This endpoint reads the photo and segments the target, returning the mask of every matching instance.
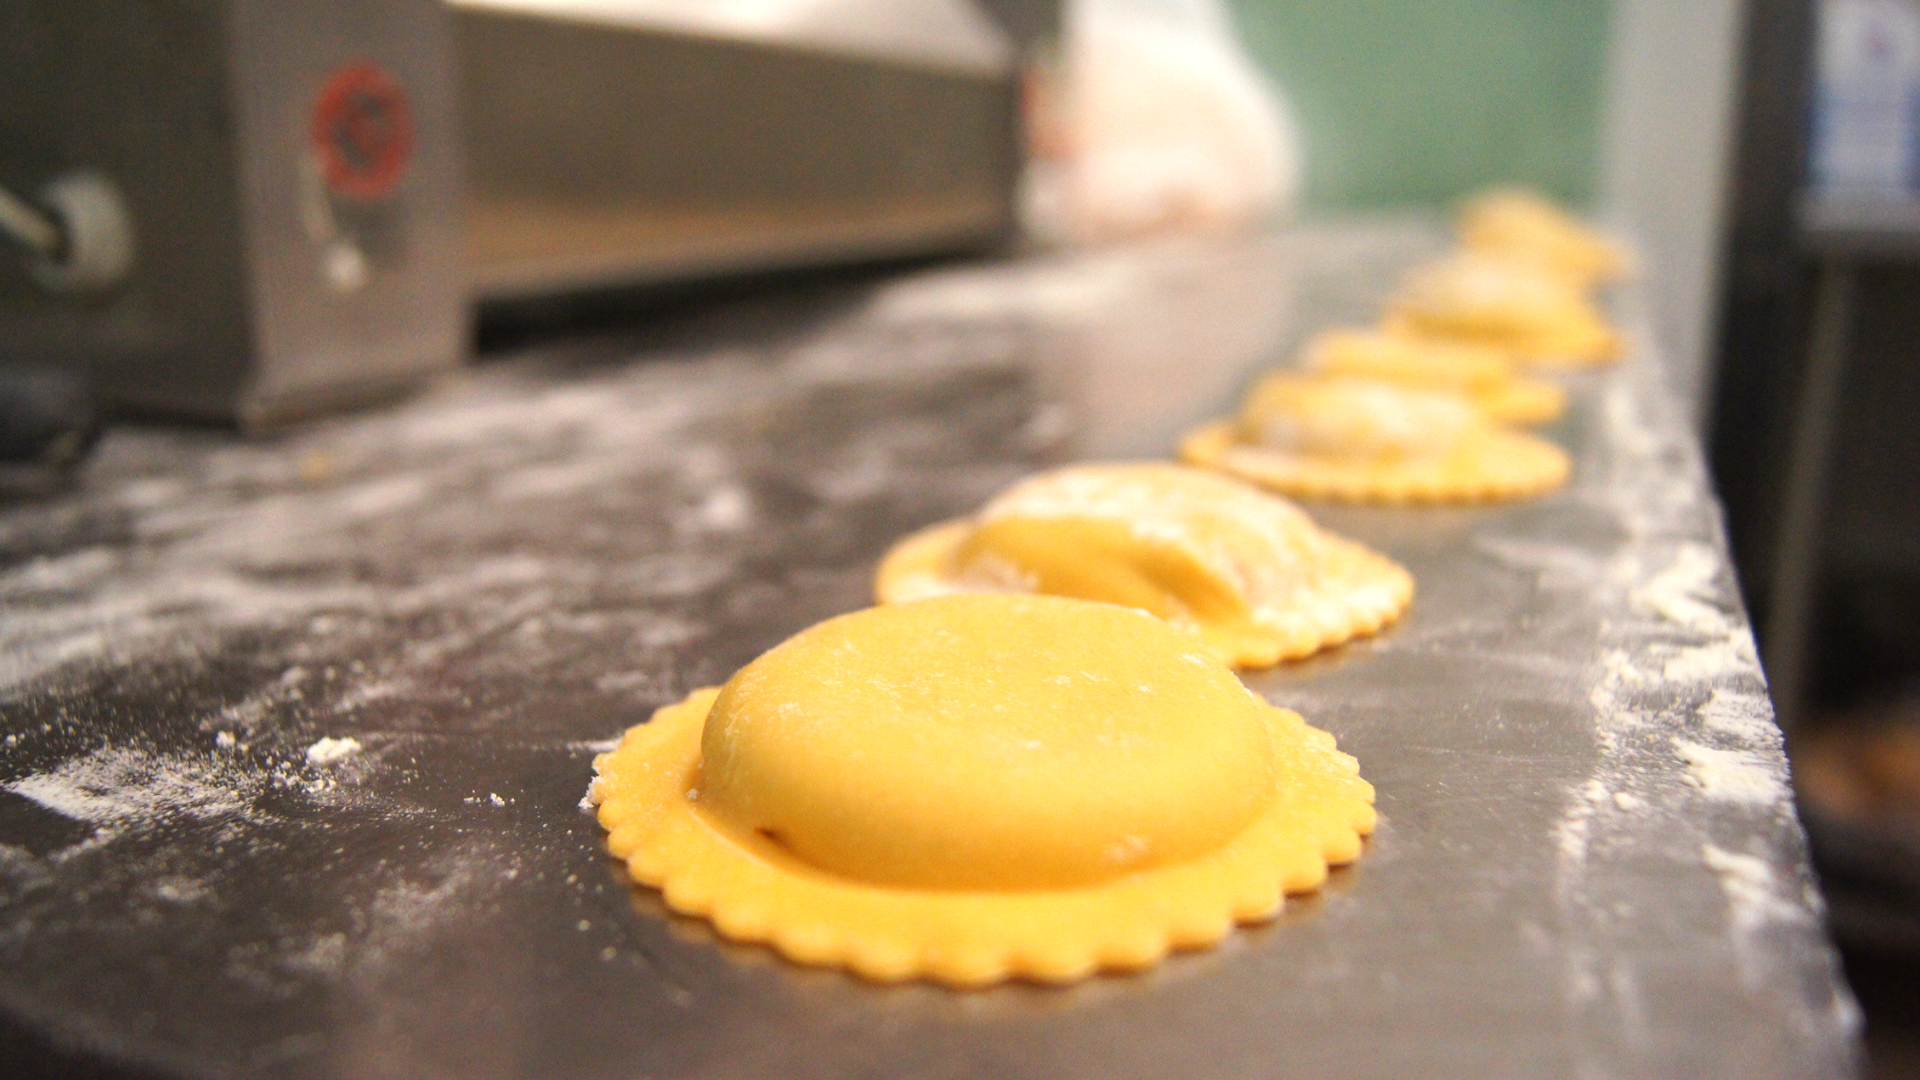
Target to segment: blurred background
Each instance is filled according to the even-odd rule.
[[[1589,205],[1598,195],[1604,103],[1615,5],[1601,0],[1485,0],[1466,4],[1424,0],[1379,4],[1306,4],[1233,0],[1232,13],[1253,56],[1288,93],[1312,147],[1306,159],[1305,203],[1315,210],[1417,206],[1446,207],[1468,192],[1493,183],[1519,181],[1577,205]],[[1702,19],[1696,48],[1714,49],[1713,31],[1730,32],[1726,17],[1735,6],[1721,3],[1720,27]],[[1619,4],[1623,20],[1636,4]]]
[[[1249,50],[1289,97],[1304,145],[1302,203],[1308,214],[1446,206],[1480,185],[1513,179],[1586,209],[1640,244],[1651,283],[1642,315],[1671,364],[1677,399],[1699,422],[1794,769],[1835,936],[1868,1019],[1871,1076],[1920,1076],[1920,534],[1920,289],[1920,7],[1902,0],[1761,0],[1687,3],[1403,0],[1392,4],[1298,4],[1235,0],[1234,14]]]
[[[67,479],[104,421],[138,415],[263,430],[318,412],[379,400],[506,344],[643,317],[661,303],[923,261],[1129,241],[1158,232],[1385,216],[1437,221],[1466,195],[1498,182],[1532,187],[1617,230],[1641,251],[1640,310],[1620,312],[1668,362],[1674,401],[1700,428],[1781,718],[1838,941],[1866,1010],[1874,1076],[1920,1076],[1920,431],[1920,66],[1920,0],[852,0],[830,3],[663,0],[286,0],[282,3],[13,0],[0,9],[0,480],[26,496]]]

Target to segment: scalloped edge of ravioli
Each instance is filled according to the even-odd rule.
[[[703,743],[722,688],[701,689],[626,732],[616,749],[595,759],[596,777],[589,791],[609,847],[636,883],[660,890],[668,908],[707,920],[728,940],[768,945],[796,963],[840,967],[880,983],[922,978],[959,987],[978,987],[1013,978],[1063,984],[1102,971],[1132,971],[1152,966],[1173,950],[1214,946],[1238,923],[1266,922],[1279,912],[1285,895],[1318,889],[1331,866],[1356,860],[1376,820],[1372,787],[1360,777],[1356,759],[1337,750],[1332,736],[1249,693],[1221,666],[1217,678],[1253,700],[1242,703],[1272,752],[1270,778],[1244,825],[1203,853],[1116,871],[1108,878],[1066,886],[1014,888],[898,887],[822,870],[774,838],[734,827],[703,808]],[[1024,606],[1098,609],[1088,629],[1104,632],[1114,619],[1137,619],[1152,626],[1132,626],[1149,645],[1161,637],[1183,640],[1163,623],[1108,605],[1041,597],[956,597],[859,612],[841,619],[991,600],[1011,610]],[[819,795],[861,785],[863,770],[886,770],[889,755],[917,742],[904,735],[832,764],[807,784]],[[1020,708],[1020,701],[995,702],[996,672],[983,671],[973,709]],[[974,799],[991,795],[997,774],[956,777],[956,787]],[[1059,740],[1068,747],[1100,735],[1083,730]],[[1006,649],[1009,663],[1028,663],[1031,649]],[[883,633],[860,649],[882,649],[899,634]],[[1074,627],[1045,625],[1054,639],[1071,639]],[[1183,729],[1160,722],[1161,739]],[[1176,790],[1204,789],[1187,776]],[[1028,685],[1055,682],[1030,671]],[[1044,754],[1047,740],[1035,739],[1031,751]]]

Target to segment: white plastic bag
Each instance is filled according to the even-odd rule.
[[[1091,242],[1165,231],[1211,231],[1247,225],[1293,209],[1300,181],[1300,151],[1291,114],[1278,90],[1256,69],[1239,44],[1221,0],[1067,0],[1060,81],[1035,109],[1033,150],[1024,209],[1028,231],[1044,240]]]

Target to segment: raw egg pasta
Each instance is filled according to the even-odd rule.
[[[1011,488],[969,519],[936,526],[899,541],[883,560],[876,578],[876,596],[883,604],[967,592],[1035,592],[1105,601],[1144,610],[1195,636],[1214,655],[1232,666],[1258,667],[1295,659],[1379,629],[1403,613],[1412,599],[1413,579],[1402,567],[1361,545],[1321,529],[1293,504],[1226,476],[1171,464],[1141,463],[1076,466],[1043,474]]]
[[[728,939],[768,944],[796,963],[839,966],[880,982],[924,978],[966,987],[1017,977],[1052,983],[1155,964],[1171,950],[1214,945],[1237,923],[1271,919],[1288,893],[1318,888],[1331,865],[1354,860],[1375,820],[1371,788],[1329,735],[1248,692],[1229,670],[1165,622],[1120,606],[1045,596],[986,594],[943,597],[855,612],[803,631],[748,665],[721,688],[700,690],[629,731],[616,749],[598,758],[593,798],[612,852],[676,911],[706,918]]]
[[[1466,503],[1500,501],[1539,495],[1563,485],[1571,467],[1565,452],[1545,440],[1491,424],[1468,400],[1458,395],[1415,390],[1374,380],[1305,377],[1285,372],[1270,376],[1255,387],[1237,419],[1203,426],[1183,439],[1179,452],[1189,464],[1217,469],[1292,497],[1371,503]]]

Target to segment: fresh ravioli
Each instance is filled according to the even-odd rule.
[[[1301,657],[1379,629],[1403,613],[1412,599],[1413,580],[1402,567],[1363,546],[1321,529],[1295,505],[1229,477],[1171,463],[1120,463],[1069,467],[1033,477],[999,496],[970,518],[938,525],[902,540],[883,559],[875,583],[882,604],[967,592],[1032,592],[1104,601],[1143,610],[1197,637],[1212,654],[1235,667],[1259,667]]]

